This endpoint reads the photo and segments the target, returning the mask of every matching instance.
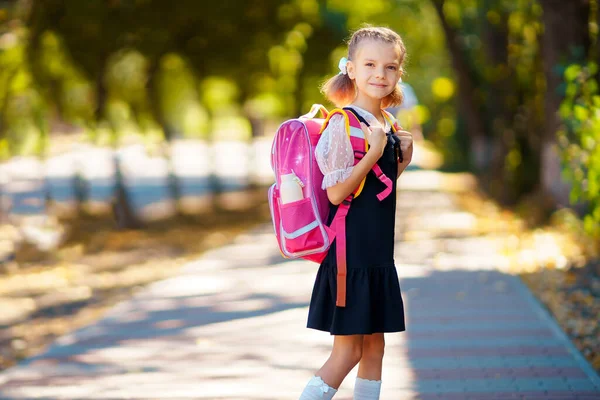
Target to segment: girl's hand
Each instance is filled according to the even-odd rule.
[[[383,154],[385,147],[387,143],[387,138],[385,132],[379,127],[370,128],[365,124],[361,121],[360,125],[364,133],[366,138],[369,145],[369,151],[375,151],[379,158]]]
[[[400,140],[400,147],[402,154],[403,161],[398,163],[398,171],[397,178],[400,177],[401,173],[405,170],[412,160],[413,152],[413,135],[406,131],[398,131],[395,133]]]
[[[395,133],[400,140],[400,148],[401,150],[403,155],[408,155],[410,156],[409,161],[412,156],[413,148],[413,137],[411,133],[406,131],[398,131]]]

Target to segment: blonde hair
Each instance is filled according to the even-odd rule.
[[[406,49],[400,36],[391,29],[383,27],[376,27],[366,26],[354,32],[348,43],[348,60],[351,61],[356,54],[360,43],[366,39],[377,40],[397,46],[400,51],[400,68],[401,72],[406,53]],[[321,88],[321,92],[332,102],[338,107],[342,107],[351,103],[356,98],[356,89],[353,80],[346,74],[338,74],[325,82]],[[397,84],[393,91],[382,100],[382,108],[398,106],[403,102],[403,93]]]

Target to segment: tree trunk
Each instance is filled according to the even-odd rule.
[[[471,142],[470,150],[474,166],[477,172],[483,172],[487,167],[489,158],[488,156],[490,145],[486,139],[484,125],[477,102],[474,95],[476,86],[466,60],[464,52],[459,43],[459,38],[457,32],[448,22],[445,17],[443,10],[444,0],[432,0],[432,1],[440,19],[441,24],[446,37],[446,41],[450,52],[452,63],[458,79],[458,94],[460,105],[459,109],[466,122],[466,130]]]
[[[545,128],[542,136],[541,153],[541,183],[544,193],[549,194],[559,206],[567,206],[569,202],[569,187],[566,182],[561,179],[560,173],[561,169],[560,160],[556,144],[556,134],[561,124],[558,111],[565,94],[564,83],[562,72],[569,64],[577,62],[581,63],[585,61],[587,51],[590,45],[590,38],[588,24],[590,9],[589,0],[542,0],[544,31],[541,44],[547,90],[545,98]]]
[[[95,84],[96,90],[95,96],[96,98],[96,106],[94,111],[94,115],[96,124],[98,124],[104,119],[105,113],[105,109],[107,97],[107,92],[104,83],[105,68],[103,66],[98,73]],[[104,60],[107,58],[100,58]]]
[[[80,162],[77,162],[75,168],[75,174],[72,180],[72,184],[74,188],[74,195],[78,214],[82,216],[85,212],[85,206],[89,200],[90,186],[89,182],[85,178],[82,173],[82,167]]]
[[[182,214],[180,205],[181,193],[181,184],[177,176],[172,158],[172,141],[175,137],[176,133],[172,127],[165,119],[160,104],[158,92],[157,94],[156,80],[159,69],[159,64],[163,54],[159,54],[155,60],[150,65],[148,72],[148,78],[146,86],[146,91],[149,97],[150,105],[153,115],[155,119],[161,127],[166,143],[161,146],[162,155],[167,161],[168,168],[167,185],[171,199],[175,204],[175,208],[178,215]]]
[[[517,197],[516,188],[510,184],[510,177],[507,173],[506,164],[506,157],[513,144],[514,136],[512,129],[512,121],[515,111],[510,105],[508,98],[514,91],[512,82],[509,76],[508,68],[508,14],[496,0],[486,0],[480,9],[481,31],[482,46],[485,53],[487,68],[493,71],[489,80],[485,81],[483,89],[487,95],[485,106],[486,136],[490,136],[491,148],[488,173],[484,180],[492,196],[504,204],[511,204]],[[488,19],[487,14],[491,9],[501,16],[496,22]]]
[[[115,191],[113,207],[113,214],[116,222],[119,229],[138,229],[142,227],[141,221],[140,220],[135,213],[134,208],[132,207],[129,195],[122,172],[121,165],[121,161],[115,150],[113,158],[115,169]]]
[[[11,95],[10,86],[13,80],[16,76],[18,72],[17,67],[6,77],[5,82],[0,83],[0,89],[4,89],[4,93],[0,93],[0,134],[3,134],[5,132],[7,124],[6,117],[6,111],[8,108],[8,104],[10,100]]]
[[[120,229],[137,229],[141,227],[141,222],[135,213],[131,204],[130,197],[126,187],[121,168],[121,162],[117,153],[118,142],[118,133],[115,127],[111,125],[113,140],[114,153],[113,160],[115,168],[115,177],[114,198],[112,207],[113,215],[117,224]],[[100,69],[96,78],[96,100],[95,117],[96,129],[105,116],[107,95],[106,89],[104,83],[104,75],[105,69],[103,65]],[[106,58],[101,59],[106,60]]]

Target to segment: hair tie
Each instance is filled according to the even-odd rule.
[[[346,57],[342,57],[339,62],[338,67],[340,71],[339,75],[340,74],[346,75],[347,73],[347,69],[346,67],[348,60]]]

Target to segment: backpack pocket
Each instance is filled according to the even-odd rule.
[[[310,197],[290,203],[280,205],[281,222],[282,251],[292,257],[299,257],[307,253],[325,250],[329,245],[329,239],[327,236],[327,231],[315,211]]]
[[[282,256],[287,257],[283,250],[282,243],[282,239],[280,235],[281,216],[280,211],[280,199],[276,188],[276,184],[273,184],[268,191],[268,198],[270,211],[272,219],[273,226],[275,234]]]

